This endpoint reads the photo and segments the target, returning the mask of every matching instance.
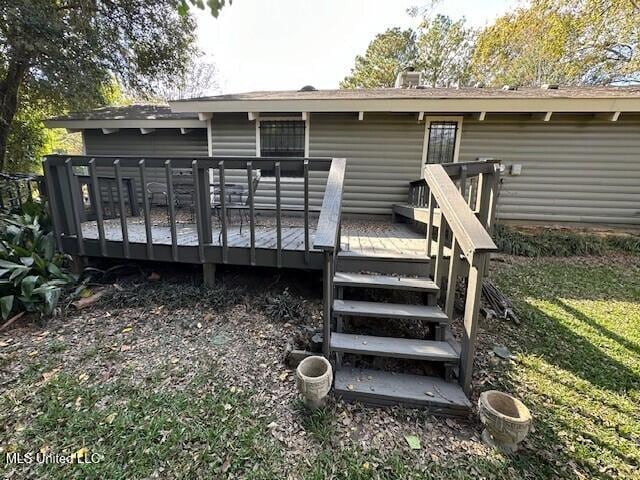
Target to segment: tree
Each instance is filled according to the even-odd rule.
[[[530,86],[538,86],[543,83],[578,84],[605,84],[636,82],[640,81],[640,61],[638,49],[640,38],[640,5],[634,0],[532,0],[529,4],[501,17],[479,35],[472,62],[474,74],[488,84],[499,85],[508,83]]]
[[[184,72],[174,78],[168,80],[164,79],[160,81],[152,83],[149,90],[152,98],[159,99],[164,102],[171,100],[200,97],[215,94],[219,89],[219,85],[216,78],[218,73],[215,63],[202,60],[199,56],[194,56],[190,61]]]
[[[424,84],[433,87],[446,87],[468,83],[470,75],[470,60],[473,49],[474,31],[466,27],[464,18],[454,22],[450,17],[438,14],[431,20],[427,17],[423,21],[417,33],[418,63],[415,68],[422,73],[422,80]]]
[[[6,151],[12,125],[22,98],[28,99],[30,104],[43,102],[58,109],[91,107],[104,101],[104,86],[116,80],[125,86],[138,89],[147,89],[153,79],[180,75],[193,51],[195,23],[189,14],[179,14],[180,0],[157,0],[150,2],[135,0],[16,0],[0,3],[0,170],[6,169]]]
[[[466,27],[464,19],[453,21],[448,16],[436,15],[432,20],[425,9],[423,21],[417,30],[393,28],[376,36],[369,46],[364,56],[356,56],[355,66],[349,75],[340,84],[341,88],[362,88],[392,87],[399,72],[410,67],[422,73],[423,82],[432,87],[467,83],[469,79],[469,63],[473,45],[474,31]]]
[[[393,87],[396,77],[399,72],[415,65],[416,61],[416,45],[415,34],[411,29],[405,30],[398,28],[391,28],[381,34],[377,35],[369,45],[364,56],[358,55],[355,60],[355,65],[350,74],[340,83],[340,88],[354,88],[358,87],[369,88]]]

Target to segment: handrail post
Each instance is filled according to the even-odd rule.
[[[479,310],[482,290],[482,285],[488,254],[478,254],[473,256],[469,264],[469,271],[467,285],[461,347],[459,383],[462,387],[465,394],[469,395],[471,388],[473,365],[475,353]]]
[[[340,246],[341,214],[345,172],[346,168],[346,160],[342,158],[333,158],[328,176],[320,216],[317,225],[314,248],[324,251],[323,272],[323,352],[325,356],[329,356],[330,349],[333,297],[333,274]]]

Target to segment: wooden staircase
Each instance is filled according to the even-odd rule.
[[[427,250],[424,255],[386,257],[359,255],[337,248],[325,250],[324,354],[335,363],[334,389],[336,394],[347,400],[355,400],[374,405],[399,405],[427,408],[434,413],[462,415],[469,411],[471,383],[482,281],[490,253],[497,249],[490,236],[494,220],[499,181],[499,163],[490,161],[426,166],[423,178],[410,183],[408,203],[394,206],[394,218],[401,218],[425,233]],[[466,284],[460,339],[454,341],[450,326],[454,318],[454,302],[459,278]],[[338,224],[335,245],[339,247],[340,229]]]
[[[333,312],[334,320],[329,345],[330,354],[335,354],[336,362],[335,393],[348,400],[355,400],[374,405],[389,405],[400,404],[412,407],[426,407],[435,412],[449,414],[464,414],[471,405],[459,384],[453,381],[453,373],[460,359],[460,348],[446,339],[450,319],[436,303],[440,289],[430,276],[430,262],[421,262],[423,276],[391,275],[380,273],[381,268],[387,274],[394,263],[388,260],[381,261],[379,257],[361,257],[357,267],[367,273],[353,272],[350,262],[340,262],[342,253],[338,257],[338,269],[333,278],[334,291]],[[380,319],[384,322],[407,320],[420,322],[429,327],[427,337],[402,338],[361,334],[357,328],[347,327],[353,318],[368,319]],[[380,357],[415,361],[419,364],[428,364],[435,371],[442,371],[442,376],[429,375],[425,376],[391,370],[364,368],[358,368],[357,364],[364,360],[375,365]],[[386,301],[365,301],[346,298],[370,290],[378,290],[379,295],[385,291],[413,292],[409,297],[422,299],[415,303],[393,303]],[[347,364],[343,359],[344,354],[350,354],[351,363]],[[395,263],[402,266],[404,262],[400,257]]]

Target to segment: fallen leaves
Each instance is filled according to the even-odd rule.
[[[404,437],[410,449],[415,450],[420,450],[421,448],[420,440],[417,436],[413,435],[405,435]]]

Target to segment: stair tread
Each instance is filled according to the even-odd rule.
[[[375,370],[343,367],[337,370],[335,376],[335,392],[347,399],[359,400],[369,403],[381,405],[391,405],[399,403],[409,406],[418,407],[428,407],[452,414],[465,414],[471,407],[471,403],[457,383],[450,383],[440,378],[410,374],[399,374]]]
[[[397,358],[434,361],[454,362],[459,359],[459,353],[447,342],[441,341],[410,339],[339,333],[335,332],[331,334],[330,347],[334,351],[364,355],[373,355]]]
[[[345,300],[335,299],[333,306],[334,314],[339,314],[355,316],[395,318],[402,319],[413,319],[422,320],[440,323],[448,323],[448,319],[445,313],[437,306],[414,305],[402,304]]]
[[[439,289],[433,280],[426,278],[398,277],[387,275],[363,274],[357,273],[339,272],[334,275],[334,284],[338,286],[347,286],[396,289],[412,291],[431,292],[437,292]]]

